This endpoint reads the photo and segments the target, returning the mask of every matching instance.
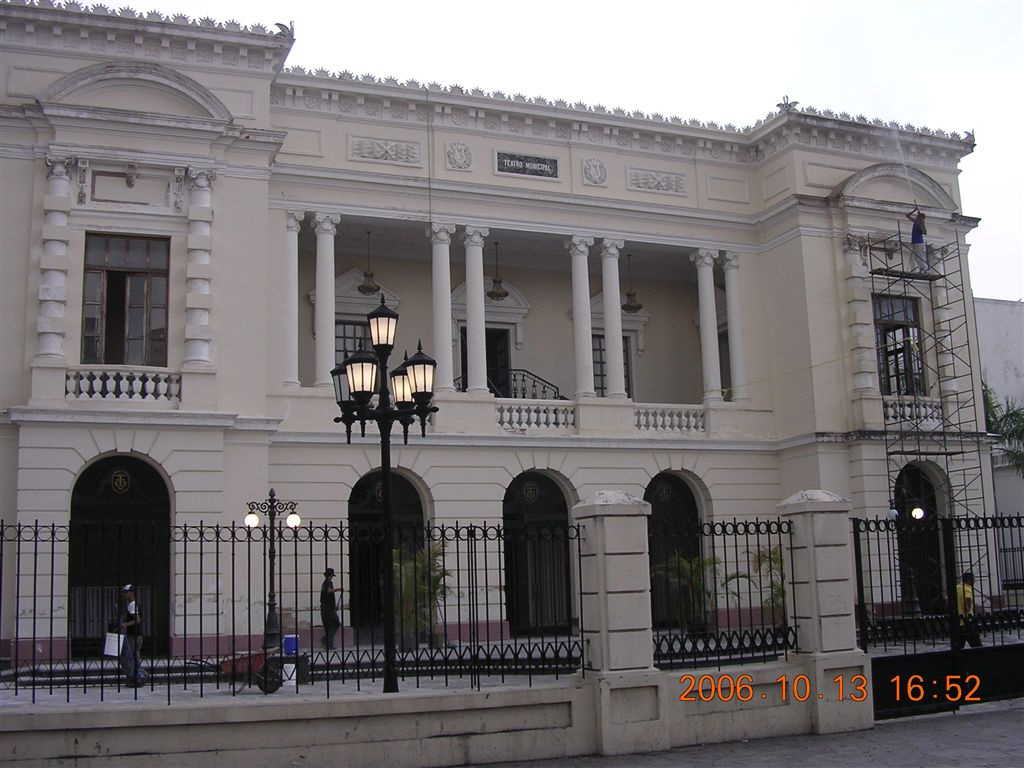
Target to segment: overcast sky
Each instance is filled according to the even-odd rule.
[[[477,0],[390,0],[381,3],[304,0],[117,0],[107,5],[265,24],[294,22],[296,39],[287,64],[472,87],[663,114],[745,126],[765,116],[786,95],[804,105],[958,132],[975,131],[976,151],[962,161],[960,183],[964,213],[983,219],[968,239],[975,296],[1015,300],[1024,299],[1024,150],[1016,134],[1024,124],[1024,0],[896,0],[844,2],[785,0],[762,2],[657,0],[645,3],[518,0],[512,3]]]

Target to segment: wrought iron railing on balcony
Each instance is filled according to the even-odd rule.
[[[103,401],[159,403],[176,403],[180,401],[181,391],[181,373],[163,370],[104,366],[85,366],[67,370],[65,396],[68,401]]]
[[[488,388],[497,397],[515,399],[548,400],[566,400],[567,398],[561,395],[558,387],[550,382],[525,369],[511,369],[507,371],[507,377],[503,376],[501,381],[488,376]],[[457,391],[466,391],[466,377],[457,377],[454,381],[454,386]]]

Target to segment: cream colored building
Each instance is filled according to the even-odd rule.
[[[930,483],[937,514],[986,513],[992,485],[985,444],[957,454],[897,453],[887,435],[914,420],[927,442],[981,432],[980,381],[964,237],[978,222],[961,211],[957,166],[974,144],[956,135],[784,104],[762,121],[743,129],[582,105],[285,67],[291,34],[98,11],[54,9],[2,3],[0,96],[2,364],[0,368],[0,507],[4,521],[58,523],[103,512],[89,488],[120,468],[149,494],[147,513],[173,523],[238,523],[248,502],[273,487],[311,521],[345,520],[356,484],[380,465],[375,434],[345,442],[328,372],[362,333],[358,323],[379,299],[359,292],[368,270],[400,318],[396,351],[423,348],[437,360],[436,414],[425,438],[415,434],[393,456],[426,521],[501,521],[507,492],[519,481],[555,485],[567,508],[603,489],[650,497],[662,483],[704,520],[774,516],[777,503],[804,488],[825,489],[853,500],[855,515],[882,516],[894,503],[893,479],[908,464]],[[910,301],[917,314],[900,327],[947,339],[948,347],[905,352],[934,374],[907,387],[907,372],[879,376],[873,294]],[[894,235],[913,199],[928,214],[928,239],[945,268],[937,279],[914,278],[908,247],[882,251],[886,266],[872,275],[873,243]],[[4,611],[2,637],[13,637],[14,615]],[[491,298],[498,269],[508,297]]]

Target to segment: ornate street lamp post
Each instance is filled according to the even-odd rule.
[[[342,414],[334,420],[345,425],[347,442],[351,442],[352,425],[358,421],[364,438],[366,421],[374,421],[380,432],[384,552],[381,560],[384,610],[384,648],[383,693],[398,692],[396,663],[392,501],[390,439],[392,428],[396,422],[403,427],[403,439],[407,444],[409,428],[418,418],[421,428],[421,435],[425,436],[427,416],[439,409],[430,405],[432,399],[435,361],[424,353],[420,344],[416,353],[396,368],[390,375],[395,401],[392,405],[387,373],[388,359],[393,349],[399,314],[386,306],[382,294],[380,305],[367,315],[373,352],[359,349],[331,371],[337,402]],[[376,407],[370,407],[374,393],[379,395]]]
[[[296,513],[297,501],[278,501],[274,490],[270,489],[267,501],[248,501],[249,512],[244,519],[244,524],[251,529],[260,525],[259,511],[268,516],[269,536],[268,558],[269,562],[268,577],[267,613],[264,628],[264,650],[267,654],[267,663],[269,663],[271,652],[280,648],[281,640],[280,625],[276,602],[275,581],[275,573],[277,526],[276,519],[279,514],[287,514],[286,525],[292,529],[301,524],[301,517]]]

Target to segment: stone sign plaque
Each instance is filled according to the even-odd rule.
[[[496,152],[496,169],[498,173],[514,174],[552,179],[558,179],[558,159],[503,152]]]

